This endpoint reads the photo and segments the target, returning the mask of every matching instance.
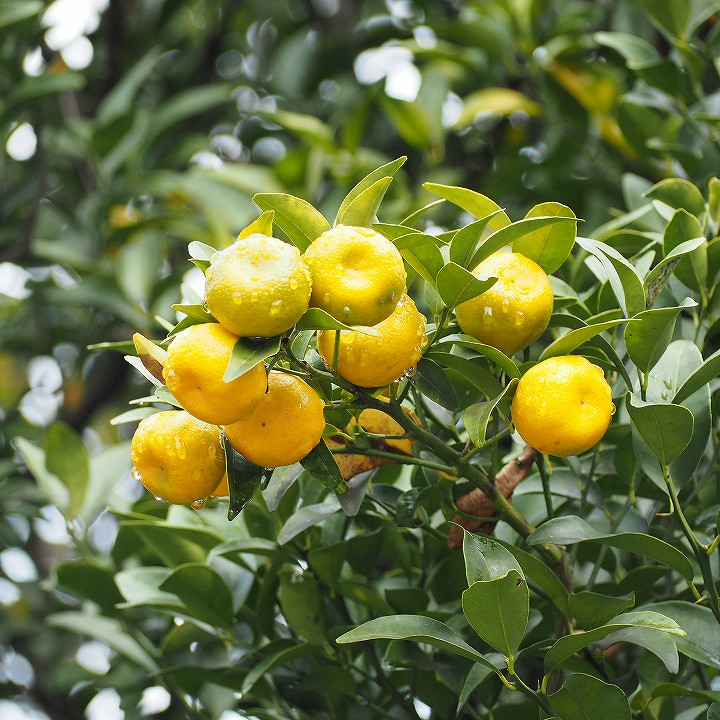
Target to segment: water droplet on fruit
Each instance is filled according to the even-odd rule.
[[[242,295],[240,292],[237,292],[233,293],[232,298],[233,303],[237,305],[241,305],[243,301]]]
[[[298,288],[298,284],[297,280],[293,279],[292,278],[289,282],[289,286],[291,290],[295,290]]]
[[[615,414],[616,410],[616,407],[614,403],[612,403],[611,406],[611,416]]]
[[[260,276],[256,274],[252,275],[251,276],[251,280],[254,282],[256,282],[260,280]]]
[[[192,502],[191,504],[192,508],[198,510],[203,508],[206,502],[206,499],[202,498],[204,499],[198,499]]]
[[[186,449],[185,445],[180,438],[175,438],[175,447],[176,453],[179,459],[185,459],[186,455]]]
[[[210,313],[210,310],[208,305],[206,301],[204,300],[203,299],[202,306],[203,310],[208,313]]]
[[[131,472],[131,476],[136,480],[140,481],[141,479],[141,475],[137,468],[133,467]]]
[[[252,303],[257,302],[258,298],[258,294],[257,292],[253,292],[251,295],[250,300]]]
[[[493,308],[489,306],[485,306],[483,310],[484,310],[484,315],[486,316],[490,316],[490,318],[493,314],[492,309]]]
[[[323,302],[325,303],[329,303],[331,298],[330,294],[329,292],[325,292],[323,295]]]
[[[351,309],[349,305],[345,305],[343,308],[343,312],[346,313],[350,313],[350,309]]]
[[[163,502],[165,500],[161,497],[156,495],[155,494],[154,499],[159,502]]]

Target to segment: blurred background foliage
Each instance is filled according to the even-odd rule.
[[[102,511],[106,503],[129,511],[140,495],[126,464],[130,426],[108,423],[144,386],[116,352],[86,349],[92,343],[128,340],[133,330],[160,337],[174,301],[197,301],[202,277],[186,263],[186,244],[194,239],[221,248],[259,212],[250,199],[256,192],[289,192],[310,200],[330,217],[354,182],[381,163],[408,154],[383,207],[381,220],[394,223],[434,199],[420,187],[423,181],[462,185],[487,194],[517,219],[539,201],[566,203],[584,222],[579,233],[587,235],[617,214],[638,207],[643,190],[664,177],[683,177],[703,188],[718,169],[720,99],[717,0],[255,0],[6,0],[0,6],[0,502],[0,714],[19,711],[12,698],[58,718],[82,717],[86,707],[104,697],[103,719],[120,700],[128,718],[159,709],[171,717],[194,682],[180,673],[165,683],[183,688],[169,700],[156,678],[143,639],[119,647],[113,624],[98,628],[93,641],[83,643],[46,623],[48,613],[92,603],[109,613],[120,598],[109,569],[140,550],[127,531],[115,542],[117,518]],[[39,489],[10,443],[18,435],[48,449],[59,442],[80,469],[70,473],[77,484],[93,482],[80,514],[57,510],[73,506],[49,480]],[[181,645],[196,636],[179,624],[173,634],[151,613],[130,618],[141,634]],[[387,563],[412,573],[418,566],[418,545],[407,545],[387,528]],[[426,672],[427,703],[440,718],[453,701],[447,686]],[[447,204],[425,214],[429,233],[469,220]],[[319,704],[332,718],[355,688],[349,675],[336,676],[337,691]],[[312,708],[325,680],[319,673],[292,697]],[[442,580],[448,561],[430,537],[422,550]],[[251,519],[261,536],[274,536],[276,520],[256,509]],[[292,583],[276,574],[269,592],[292,593]],[[219,715],[227,700],[227,689],[215,698]],[[237,531],[223,525],[213,530],[226,538]],[[240,594],[248,578],[235,577],[234,589]],[[178,511],[177,524],[191,522]]]

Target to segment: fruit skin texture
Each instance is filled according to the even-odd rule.
[[[304,458],[321,440],[325,426],[324,403],[312,387],[299,377],[273,370],[268,377],[268,391],[250,418],[224,427],[226,436],[233,447],[251,462],[259,466],[269,468],[290,465]]]
[[[225,473],[225,455],[222,444],[220,428],[197,419],[185,411],[161,411],[141,421],[133,436],[131,444],[131,458],[134,468],[133,473],[152,494],[174,504],[186,504],[207,497],[217,487]]]
[[[313,285],[310,306],[321,308],[340,321],[353,325],[372,326],[387,318],[393,311],[397,302],[405,291],[407,276],[402,257],[396,247],[387,239],[372,229],[352,226],[338,226],[323,233],[307,249],[303,257],[311,272]]]
[[[604,436],[615,408],[611,396],[611,389],[604,377],[602,369],[580,356],[570,356],[553,357],[535,365],[521,377],[512,402],[512,418],[518,432],[526,443],[542,453],[558,456],[577,455],[592,447]]]
[[[426,318],[417,309],[412,299],[404,294],[389,318],[374,326],[381,335],[375,336],[353,331],[341,331],[337,369],[339,375],[359,387],[379,387],[393,382],[416,365],[422,354],[422,349],[426,342],[425,329]],[[319,331],[317,337],[318,351],[327,366],[332,368],[334,352],[335,331]]]
[[[296,323],[307,309],[311,292],[311,279],[309,271],[296,247],[275,238],[257,233],[238,241],[213,255],[206,273],[206,303],[211,313],[229,332],[241,337],[271,337],[286,331]]]
[[[230,333],[217,323],[204,323],[191,326],[177,334],[169,346],[163,369],[163,378],[174,396],[187,411],[199,419],[212,424],[219,425],[230,423],[249,417],[264,394],[267,386],[267,375],[262,361],[228,384],[222,379],[228,364],[237,336]]]
[[[510,355],[525,348],[537,339],[547,327],[553,310],[553,292],[548,277],[542,268],[529,258],[517,253],[498,252],[492,255],[478,265],[473,271],[474,276],[483,279],[494,276],[498,278],[497,282],[484,293],[461,304],[456,309],[456,315],[463,332]]]

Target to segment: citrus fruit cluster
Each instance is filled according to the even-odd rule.
[[[222,434],[237,452],[258,466],[269,468],[293,464],[304,458],[321,440],[325,428],[324,401],[306,381],[287,368],[267,371],[262,359],[228,380],[227,372],[235,346],[240,338],[270,338],[291,330],[310,307],[319,308],[344,327],[348,323],[364,328],[318,332],[317,347],[322,359],[342,377],[357,385],[374,388],[392,383],[418,362],[425,342],[425,318],[405,292],[407,276],[402,257],[391,241],[369,228],[339,226],[321,234],[302,255],[296,247],[270,236],[256,232],[211,255],[206,272],[205,303],[215,322],[195,323],[173,335],[161,364],[161,377],[183,411],[163,411],[140,422],[130,449],[136,475],[153,494],[168,501],[184,503],[202,499],[211,494],[227,494],[222,441]],[[198,452],[197,443],[204,444],[204,452]]]

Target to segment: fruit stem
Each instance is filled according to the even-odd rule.
[[[535,457],[535,459],[539,472],[541,478],[546,509],[548,519],[553,518],[554,516],[554,511],[551,492],[550,489],[550,482],[545,457],[542,453],[538,452]]]
[[[335,455],[359,455],[359,454],[376,457],[391,459],[398,463],[419,465],[441,472],[450,474],[454,472],[454,467],[430,461],[414,456],[394,453],[372,448],[345,447],[341,448],[334,448],[330,451]]]

